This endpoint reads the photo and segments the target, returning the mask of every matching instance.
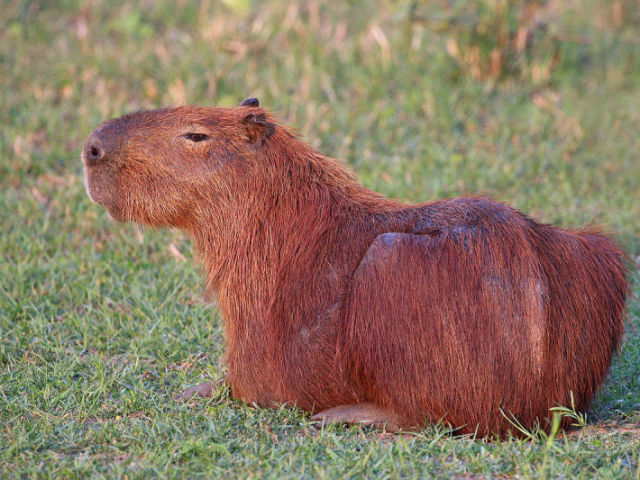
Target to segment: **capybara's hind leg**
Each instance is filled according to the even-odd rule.
[[[318,426],[320,426],[331,423],[344,423],[352,425],[365,425],[383,429],[389,432],[397,432],[401,430],[401,423],[399,418],[395,413],[388,409],[369,403],[359,403],[361,404],[342,405],[322,411],[314,415],[311,420],[316,421]]]

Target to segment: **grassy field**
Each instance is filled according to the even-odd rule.
[[[634,0],[528,3],[439,1],[408,4],[390,1],[304,2],[300,5],[274,1],[132,2],[77,1],[37,2],[7,0],[0,5],[0,477],[105,477],[228,478],[497,477],[640,478],[640,304],[632,298],[624,343],[606,383],[588,414],[587,426],[568,437],[493,442],[456,437],[437,425],[415,435],[395,436],[359,428],[332,427],[316,431],[305,414],[294,409],[258,410],[234,402],[224,388],[212,399],[179,404],[173,396],[187,386],[223,375],[221,325],[215,307],[206,302],[188,238],[176,231],[140,231],[133,225],[115,224],[85,196],[79,154],[84,138],[101,120],[138,109],[177,104],[232,105],[254,95],[318,149],[349,164],[364,184],[385,194],[416,202],[470,193],[484,193],[544,220],[566,226],[597,224],[615,235],[629,254],[635,295],[640,293],[640,85],[640,13]]]

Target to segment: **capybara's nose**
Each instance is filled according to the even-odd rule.
[[[105,150],[104,143],[98,138],[94,135],[91,135],[87,141],[84,148],[83,154],[86,164],[90,166],[95,165],[99,163],[104,160],[105,156]]]

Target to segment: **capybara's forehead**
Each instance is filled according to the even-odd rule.
[[[153,127],[180,127],[193,124],[201,124],[213,126],[217,124],[227,124],[235,122],[243,112],[238,107],[232,108],[205,107],[193,106],[179,106],[177,107],[168,107],[151,110],[146,110],[130,113],[104,122],[98,129],[134,129],[140,127],[146,128]],[[243,109],[245,114],[247,109]]]

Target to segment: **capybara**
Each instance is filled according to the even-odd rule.
[[[82,153],[90,199],[106,207],[113,219],[183,229],[190,234],[203,267],[207,290],[216,294],[223,319],[226,344],[227,381],[235,398],[259,406],[292,405],[313,413],[317,421],[371,424],[393,430],[418,428],[441,420],[459,432],[486,436],[518,434],[512,423],[549,428],[552,407],[574,403],[577,411],[584,411],[603,380],[622,337],[625,300],[629,290],[623,255],[609,238],[595,231],[565,230],[541,224],[508,206],[485,198],[465,197],[412,205],[389,199],[360,185],[342,165],[314,150],[250,98],[233,108],[176,107],[135,113],[105,122],[89,135]],[[186,391],[186,396],[211,394],[210,383]]]

